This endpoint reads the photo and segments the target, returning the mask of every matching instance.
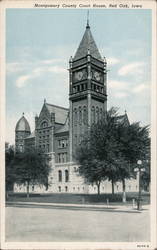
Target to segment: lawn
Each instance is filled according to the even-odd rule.
[[[117,193],[113,195],[111,194],[99,194],[101,195],[93,194],[68,194],[63,193],[39,194],[35,194],[31,193],[29,198],[26,197],[26,193],[10,193],[8,198],[7,201],[16,201],[29,202],[48,203],[53,203],[82,204],[82,203],[89,204],[106,204],[108,199],[110,204],[122,204],[122,193]],[[127,201],[128,205],[130,202],[131,204],[133,199],[137,200],[138,196],[138,193],[126,193]],[[145,205],[150,203],[150,194],[148,193],[143,193],[142,196],[142,204],[146,204]]]

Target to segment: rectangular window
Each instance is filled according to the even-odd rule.
[[[61,161],[61,154],[59,152],[58,157],[58,163],[62,162]]]

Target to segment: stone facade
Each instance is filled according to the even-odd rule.
[[[39,116],[35,116],[35,131],[31,133],[29,125],[24,116],[17,123],[15,131],[16,135],[16,151],[24,151],[26,147],[35,147],[41,149],[50,156],[51,171],[48,182],[49,182],[49,186],[48,190],[43,186],[32,186],[32,192],[60,192],[83,193],[97,193],[97,189],[96,185],[88,185],[83,178],[79,176],[77,164],[75,162],[75,152],[77,147],[84,135],[90,128],[92,124],[97,122],[107,111],[107,67],[106,58],[102,59],[94,40],[88,23],[84,35],[76,52],[75,56],[70,58],[69,65],[69,109],[47,103],[45,99]],[[126,191],[137,191],[138,189],[137,180],[126,181]],[[111,192],[111,182],[105,181],[101,184],[100,191],[103,193],[107,193]],[[115,192],[119,192],[122,191],[122,183],[115,183]],[[27,187],[15,185],[14,190],[23,192]],[[125,115],[118,117],[119,121],[122,120],[128,123],[128,118],[126,113]]]

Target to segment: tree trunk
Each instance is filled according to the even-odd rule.
[[[100,182],[97,182],[96,186],[97,185],[98,196],[99,194],[100,196]]]
[[[29,198],[29,181],[27,181],[27,198]]]
[[[123,203],[126,203],[126,192],[125,187],[126,189],[125,183],[125,179],[123,179],[122,182],[123,192],[122,199]]]
[[[112,186],[112,194],[114,194],[114,180],[113,179],[111,180]]]

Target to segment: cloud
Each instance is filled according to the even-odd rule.
[[[20,88],[25,86],[26,82],[29,80],[33,78],[33,74],[32,76],[30,75],[24,75],[22,76],[21,76],[17,79],[16,84],[16,86]]]
[[[128,94],[124,92],[117,92],[115,95],[115,97],[120,98],[124,98],[128,96]]]
[[[15,62],[10,62],[12,63],[7,63],[6,68],[8,74],[10,74],[14,73],[14,74],[18,72],[22,71],[26,68],[24,64],[25,63]]]
[[[47,71],[55,73],[65,73],[68,71],[63,67],[57,66],[54,66],[47,68]]]
[[[24,75],[19,76],[16,81],[16,87],[21,88],[25,86],[29,81],[30,80],[34,79],[34,78],[38,77],[42,74],[47,74],[49,71],[49,73],[60,74],[60,77],[68,71],[64,68],[64,67],[56,65],[57,66],[42,66],[42,65],[39,67],[33,69],[31,73],[28,73]]]
[[[149,85],[147,84],[139,84],[139,85],[133,88],[132,92],[137,93],[139,93],[144,91],[148,89],[149,89]]]
[[[118,89],[128,89],[128,82],[114,80],[110,80],[108,84],[109,88]]]
[[[108,59],[107,57],[107,64],[110,65],[114,65],[119,63],[121,61],[117,58],[113,57],[109,57]]]
[[[118,75],[122,76],[129,75],[141,74],[143,73],[143,69],[144,63],[142,62],[133,62],[135,63],[131,63],[124,66],[119,69],[118,74]]]
[[[56,58],[54,59],[50,59],[39,61],[44,64],[49,64],[60,63],[64,63],[67,61],[62,59]]]

